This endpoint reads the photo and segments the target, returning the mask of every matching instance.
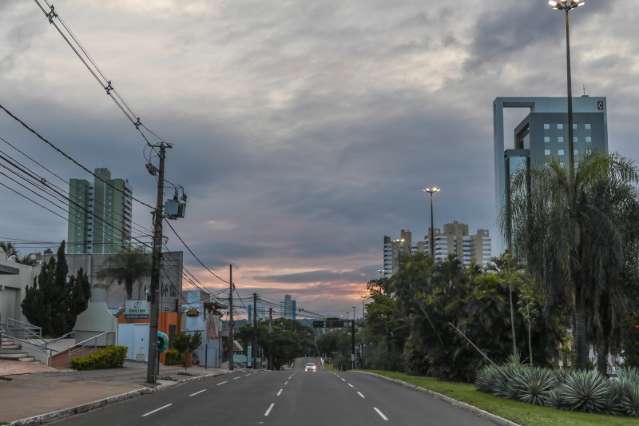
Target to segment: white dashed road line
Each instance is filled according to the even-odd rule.
[[[284,384],[285,387],[288,383],[288,381],[285,381]]]
[[[238,380],[242,377],[240,376],[236,376],[238,377],[234,377],[233,380]]]
[[[265,417],[269,415],[275,404],[273,403],[272,402],[266,411],[264,415]]]
[[[160,411],[169,407],[173,405],[174,404],[170,403],[163,406],[151,411],[146,413],[142,415],[142,417],[146,417]]]
[[[349,387],[354,388],[354,386],[352,384],[348,383],[347,383]]]
[[[208,389],[204,389],[200,390],[189,395],[189,397],[193,397],[202,393],[206,391]]]
[[[280,389],[277,393],[276,396],[278,397],[282,394],[283,390],[284,389]]]
[[[389,420],[388,417],[385,416],[377,407],[373,407],[373,408],[377,413],[384,421],[388,421]]]
[[[219,383],[215,386],[220,386],[228,383],[228,381],[224,381]]]
[[[358,391],[357,394],[363,399],[365,399],[365,397],[362,393]]]
[[[347,382],[346,381],[344,378],[340,377],[340,378],[343,382]]]

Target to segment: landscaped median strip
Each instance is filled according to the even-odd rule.
[[[411,376],[403,373],[373,370],[375,371],[352,371],[356,373],[372,375],[431,395],[436,398],[446,401],[457,407],[471,411],[478,415],[486,417],[501,425],[552,426],[639,426],[639,419],[630,417],[614,416],[569,411],[533,405],[507,399],[500,398],[480,391],[472,384],[442,381],[434,378],[421,376]]]

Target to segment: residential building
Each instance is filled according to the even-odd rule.
[[[26,321],[26,319],[22,314],[21,304],[26,294],[26,287],[33,285],[33,282],[39,271],[40,265],[34,266],[25,265],[15,262],[15,256],[7,256],[5,252],[0,248],[0,325],[6,324],[8,320]]]
[[[256,311],[257,317],[256,315],[258,321],[268,320],[269,316],[269,308],[258,300],[255,311]],[[248,323],[251,324],[253,323],[253,317],[254,311],[253,304],[247,304],[248,319]]]
[[[400,234],[400,238],[394,239],[388,236],[384,236],[383,268],[381,273],[383,278],[389,278],[393,273],[399,269],[399,264],[403,255],[408,255],[413,252],[412,239],[412,234],[410,230],[401,229]]]
[[[131,237],[132,205],[132,194],[127,180],[119,178],[112,178],[109,169],[99,168],[95,170],[96,177],[91,185],[89,181],[82,179],[71,179],[69,185],[69,204],[67,252],[71,254],[83,254],[88,253],[101,254],[117,252],[130,243]]]
[[[456,221],[443,225],[443,230],[434,228],[435,252],[435,261],[444,261],[451,255],[455,255],[465,266],[476,265],[485,265],[491,260],[491,239],[488,229],[478,229],[475,234],[469,234],[469,225]],[[381,277],[390,278],[398,269],[402,256],[419,252],[430,254],[430,238],[428,234],[424,240],[416,242],[413,246],[411,231],[401,229],[400,238],[394,239],[386,235],[384,239],[383,268],[381,272]]]
[[[286,294],[283,299],[280,303],[280,309],[282,313],[283,318],[288,319],[296,320],[297,316],[297,311],[296,300],[290,295]]]
[[[510,189],[514,176],[522,170],[539,169],[553,160],[566,168],[568,164],[568,133],[567,98],[561,97],[499,97],[494,100],[494,154],[496,205],[498,217],[505,217],[506,223],[510,222],[509,210],[510,196]],[[578,167],[581,160],[593,151],[608,153],[607,105],[605,97],[593,97],[585,96],[573,98],[573,135],[575,166]],[[514,128],[512,144],[506,148],[504,129],[504,110],[510,108],[525,108],[531,112]],[[508,245],[508,235],[505,241],[499,241],[503,244]]]

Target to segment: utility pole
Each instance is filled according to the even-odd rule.
[[[355,367],[355,325],[356,307],[354,306],[352,307],[353,311],[353,317],[351,329],[351,335],[352,355],[352,369],[356,368]]]
[[[234,288],[233,281],[233,268],[231,263],[229,266],[229,331],[229,368],[231,371],[234,370],[234,359],[233,361],[234,353],[234,330],[233,307],[233,292]]]
[[[252,366],[255,370],[256,366],[257,342],[257,297],[258,299],[257,293],[253,293],[253,335],[251,351],[252,361]]]
[[[161,254],[163,238],[163,230],[162,226],[164,213],[163,214],[164,194],[164,180],[166,149],[171,147],[169,143],[162,142],[152,147],[159,148],[159,169],[156,170],[153,165],[147,165],[154,176],[157,170],[157,194],[156,207],[154,213],[154,228],[150,294],[150,300],[151,308],[148,344],[147,375],[147,382],[150,384],[155,384],[159,373],[158,356],[158,336],[159,298],[160,282]]]
[[[273,313],[273,309],[271,306],[269,309],[269,335],[273,334],[272,333],[272,325]],[[272,347],[270,353],[269,351],[268,364],[268,369],[271,370],[273,369],[272,354]]]

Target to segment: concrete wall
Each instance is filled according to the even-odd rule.
[[[0,275],[0,322],[5,323],[7,317],[16,319],[22,321],[27,321],[22,314],[20,305],[26,294],[25,287],[33,285],[33,281],[40,269],[40,265],[33,267],[16,263],[13,259],[8,259],[5,253],[0,248],[0,265],[16,269],[20,272],[16,275]]]

